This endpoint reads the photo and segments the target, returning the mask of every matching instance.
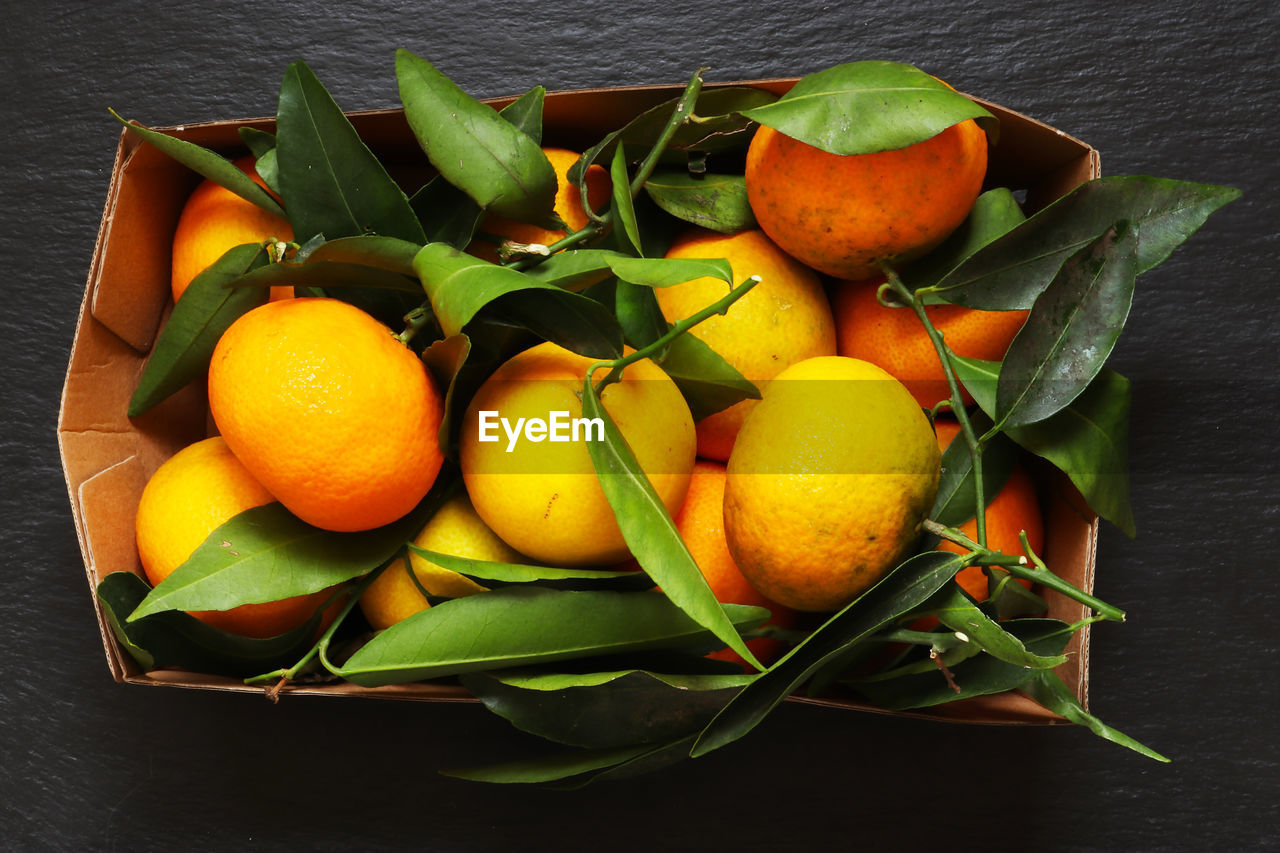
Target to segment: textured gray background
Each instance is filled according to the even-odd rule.
[[[486,849],[951,848],[1101,850],[1278,848],[1276,553],[1277,440],[1276,224],[1277,20],[1274,3],[1183,0],[1033,4],[1015,1],[669,5],[639,0],[620,12],[592,3],[301,3],[247,4],[6,3],[0,35],[0,102],[3,106],[0,345],[6,418],[0,445],[4,553],[0,597],[0,848],[115,849],[260,847]],[[435,768],[534,752],[540,748],[476,706],[295,699],[274,707],[259,698],[115,686],[105,668],[61,478],[54,436],[57,399],[118,133],[107,106],[154,125],[271,114],[283,67],[304,57],[347,109],[396,105],[392,52],[400,45],[430,59],[475,96],[515,93],[539,82],[551,88],[681,81],[702,64],[713,80],[798,74],[859,57],[910,60],[966,90],[1040,118],[1099,147],[1106,174],[1141,173],[1240,186],[1246,192],[1165,265],[1144,278],[1113,365],[1136,380],[1134,495],[1140,532],[1135,542],[1107,528],[1100,543],[1099,595],[1130,611],[1130,624],[1097,626],[1092,669],[1093,709],[1107,721],[1176,759],[1163,767],[1075,729],[962,728],[787,705],[738,746],[662,774],[574,794],[472,785],[435,776]]]

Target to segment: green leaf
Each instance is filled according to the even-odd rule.
[[[669,151],[717,151],[744,145],[749,139],[752,123],[740,115],[742,111],[774,102],[776,96],[763,90],[746,87],[726,87],[715,89],[704,89],[699,93],[694,110],[699,122],[688,122],[679,127],[667,147]],[[634,146],[636,150],[648,150],[657,141],[679,103],[678,96],[651,108],[635,118],[622,128],[607,135],[596,145],[586,151],[568,173],[569,181],[575,185],[581,185],[582,177],[591,164],[612,160],[616,148],[623,143]]]
[[[555,172],[535,139],[498,115],[496,111],[466,94],[429,62],[401,48],[396,55],[396,73],[406,119],[431,163],[446,180],[469,195],[481,208],[513,220],[552,225],[557,182]]]
[[[589,371],[582,393],[582,409],[584,418],[599,418],[604,426],[604,440],[588,442],[587,448],[598,479],[629,549],[644,570],[660,585],[665,596],[700,625],[704,626],[751,665],[758,666],[756,659],[734,627],[721,604],[712,592],[660,498],[597,393]]]
[[[1084,392],[1068,406],[1047,420],[1010,430],[1006,433],[1022,447],[1052,463],[1067,475],[1093,510],[1132,537],[1136,532],[1129,496],[1128,427],[1131,393],[1129,379],[1105,367]],[[958,377],[983,409],[989,413],[994,410],[995,390],[1000,364],[954,356],[953,363]]]
[[[277,502],[246,510],[216,528],[186,561],[153,590],[129,618],[130,623],[151,614],[171,610],[226,610],[244,604],[279,600],[321,590],[365,574],[390,559],[420,529],[439,504],[442,491],[451,484],[451,478],[443,475],[417,508],[398,521],[378,529],[354,533],[340,533],[318,529],[299,520]]]
[[[930,707],[976,696],[993,695],[1021,687],[1037,674],[1037,670],[1007,663],[989,655],[979,655],[957,663],[947,663],[958,691],[952,689],[941,672],[930,662],[932,671],[906,675],[887,680],[851,682],[851,686],[877,706],[889,710],[905,710]],[[1063,622],[1051,619],[1022,619],[1002,623],[1002,627],[1019,640],[1032,653],[1044,656],[1060,655],[1071,635],[1070,626]]]
[[[725,282],[730,288],[733,284],[732,270],[727,260],[721,259],[639,258],[611,255],[608,259],[610,267],[616,276],[626,281],[651,287],[668,287],[704,277],[713,277]]]
[[[206,372],[214,349],[223,332],[241,315],[267,301],[269,295],[266,290],[230,289],[225,286],[267,265],[268,253],[260,244],[244,244],[230,249],[188,285],[159,336],[131,398],[128,411],[130,418],[140,415]]]
[[[440,176],[436,176],[410,198],[410,202],[427,236],[427,242],[443,242],[463,250],[471,241],[484,216],[484,211],[471,197]],[[545,91],[540,85],[519,98],[497,114],[538,143],[542,132],[542,113]]]
[[[649,346],[667,333],[669,327],[662,313],[652,288],[619,279],[615,288],[615,314],[628,342],[637,349]],[[664,353],[657,353],[654,360],[660,360]]]
[[[130,572],[118,571],[108,575],[98,586],[97,595],[114,633],[129,654],[146,670],[164,667],[179,667],[202,673],[244,677],[295,664],[307,653],[315,639],[325,607],[321,606],[310,620],[292,631],[274,638],[254,639],[228,633],[182,612],[158,613],[130,623],[125,620],[146,597],[151,589],[142,578]]]
[[[1048,657],[1038,655],[1029,651],[1018,637],[1005,630],[1000,623],[987,616],[957,584],[951,584],[938,594],[933,601],[935,612],[940,622],[978,644],[990,655],[1012,665],[1036,669],[1050,669],[1067,662],[1068,658],[1060,654]]]
[[[1012,428],[1041,421],[1063,409],[1083,391],[1102,368],[1124,326],[1133,299],[1137,234],[1123,223],[1108,230],[1101,237],[1066,261],[1052,282],[1037,299],[1022,329],[1013,339],[1003,361],[997,386],[995,422],[1002,428]]]
[[[601,590],[624,591],[652,589],[654,582],[644,573],[638,571],[574,569],[482,560],[451,555],[426,549],[410,543],[409,549],[437,565],[481,582],[488,587],[516,584],[536,584],[547,588],[573,590]]]
[[[1169,763],[1169,759],[1121,732],[1110,727],[1097,718],[1085,711],[1079,701],[1056,673],[1042,671],[1026,683],[1025,688],[1032,698],[1047,709],[1064,717],[1075,724],[1084,726],[1098,736],[1163,763]]]
[[[612,188],[612,204],[615,220],[621,227],[615,231],[624,239],[622,248],[627,252],[642,255],[642,244],[631,192],[625,152],[625,146],[619,145],[615,150],[610,169]]]
[[[696,176],[680,170],[662,170],[655,173],[644,185],[645,190],[658,206],[676,218],[725,234],[733,234],[756,227],[756,220],[747,199],[745,179],[742,175],[706,174]]]
[[[298,241],[302,242],[322,233],[329,239],[373,233],[423,244],[427,241],[407,197],[361,139],[352,125],[308,66],[300,61],[288,67],[280,91],[277,125],[277,154],[280,190]]]
[[[977,516],[973,460],[963,433],[958,433],[944,450],[941,460],[941,473],[937,494],[928,517],[943,525],[957,527]],[[982,446],[983,492],[988,505],[1005,485],[1017,461],[1018,449],[1004,434],[998,434]],[[992,426],[991,420],[982,412],[969,416],[975,433],[980,436]]]
[[[661,595],[648,592],[565,591],[523,585],[507,587],[448,601],[420,612],[379,633],[334,673],[364,687],[636,650],[680,647],[706,640],[708,633]],[[768,619],[768,611],[759,608],[729,605],[727,609],[734,622],[751,627]]]
[[[966,219],[943,243],[923,257],[909,264],[901,275],[904,284],[913,291],[923,287],[935,285],[979,249],[1027,220],[1010,189],[999,187],[980,194]],[[927,303],[942,302],[934,295]]]
[[[660,363],[661,367],[676,383],[689,405],[695,421],[722,410],[744,399],[761,399],[760,390],[704,342],[691,334],[683,334],[672,341]]]
[[[533,267],[524,271],[526,275],[561,289],[580,292],[610,277],[612,260],[629,257],[615,252],[596,249],[569,249],[552,255]]]
[[[238,134],[255,158],[254,168],[258,175],[275,194],[279,195],[278,166],[275,134],[245,126],[237,129]]]
[[[132,132],[159,150],[196,172],[268,212],[283,218],[287,215],[274,198],[233,163],[222,156],[200,146],[148,128],[136,122],[127,121],[111,110],[112,115]]]
[[[969,119],[976,119],[991,136],[998,126],[994,116],[978,104],[914,66],[885,61],[863,61],[838,65],[805,77],[775,103],[742,111],[743,115],[795,139],[834,154],[849,155],[901,149],[933,137],[949,127]]]
[[[498,266],[466,254],[446,244],[432,243],[422,248],[415,257],[414,265],[445,336],[460,334],[483,310],[490,315],[511,321],[569,349],[593,357],[618,357],[622,351],[622,332],[612,314],[601,304],[585,296],[566,291],[510,268]]]
[[[875,585],[837,613],[742,691],[702,732],[691,753],[695,757],[731,743],[749,732],[778,704],[808,678],[832,660],[845,655],[857,644],[926,601],[953,578],[966,562],[964,556],[942,552],[925,552],[908,559]]]
[[[606,748],[639,744],[662,744],[701,729],[754,676],[738,675],[669,676],[632,669],[602,673],[522,675],[518,672],[464,675],[463,684],[491,710],[523,731],[564,744],[590,748]]]
[[[937,285],[932,297],[968,307],[992,310],[1028,309],[1055,275],[1066,259],[1097,239],[1118,221],[1127,221],[1138,231],[1136,270],[1139,275],[1159,264],[1202,225],[1213,212],[1240,196],[1239,189],[1140,176],[1107,177],[1085,183],[984,247],[949,272]]]

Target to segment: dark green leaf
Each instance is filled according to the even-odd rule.
[[[599,570],[551,567],[482,560],[446,554],[422,548],[411,543],[408,548],[436,565],[477,580],[487,587],[517,584],[535,584],[549,588],[573,590],[601,590],[624,591],[651,589],[655,583],[643,572],[620,570]]]
[[[275,134],[248,126],[243,126],[236,129],[239,136],[254,157],[259,159],[269,151],[274,151],[276,143]]]
[[[831,618],[743,690],[703,731],[691,753],[695,757],[731,743],[753,729],[776,705],[830,660],[845,655],[855,645],[926,601],[953,578],[965,564],[965,556],[941,552],[925,552],[907,560]]]
[[[545,283],[567,290],[580,292],[612,275],[611,265],[614,260],[628,257],[616,252],[593,249],[576,250],[572,249],[554,254],[524,273],[529,276]]]
[[[787,136],[835,154],[850,155],[900,149],[931,138],[946,129],[968,119],[978,119],[990,136],[997,128],[997,120],[987,110],[916,67],[889,61],[863,61],[838,65],[802,78],[791,90],[772,104],[744,110],[742,114]]]
[[[642,244],[631,192],[624,146],[620,145],[615,151],[610,170],[612,185],[612,206],[615,223],[621,227],[614,230],[620,238],[625,238],[623,245],[624,251],[642,255]]]
[[[1086,727],[1098,736],[1128,748],[1145,756],[1164,763],[1169,763],[1169,759],[1130,737],[1106,725],[1100,720],[1087,712],[1058,675],[1052,672],[1040,672],[1025,685],[1026,691],[1041,705],[1075,723]]]
[[[335,673],[361,686],[373,686],[634,650],[679,647],[704,640],[708,633],[661,595],[650,592],[562,591],[524,585],[507,587],[452,600],[420,612],[376,635]],[[728,605],[729,618],[745,626],[755,626],[769,617],[762,608]]]
[[[663,369],[676,383],[689,405],[695,421],[722,410],[744,399],[761,399],[760,390],[704,342],[690,334],[684,334],[672,341],[660,363]]]
[[[928,517],[943,525],[957,527],[976,517],[976,495],[974,487],[974,468],[970,451],[962,433],[958,433],[944,450],[941,460],[941,473],[937,495]],[[1007,481],[1017,460],[1018,452],[1016,447],[1004,434],[997,434],[982,447],[983,493],[988,504],[999,492]],[[976,434],[980,436],[992,426],[991,420],[983,413],[977,413],[969,417]]]
[[[303,241],[322,233],[329,239],[373,233],[419,243],[427,241],[406,196],[362,140],[344,114],[306,64],[297,61],[287,69],[280,91],[277,125],[277,154],[280,190],[298,241]]]
[[[244,677],[295,664],[304,656],[314,642],[324,608],[320,607],[312,618],[294,630],[274,638],[254,639],[227,633],[182,612],[159,613],[134,622],[125,621],[150,592],[150,588],[142,578],[130,572],[110,573],[98,586],[97,596],[117,638],[129,653],[146,670],[162,667],[179,667],[202,673]]]
[[[259,244],[244,244],[231,249],[193,280],[183,293],[158,339],[130,401],[128,413],[130,417],[138,416],[207,371],[212,352],[224,331],[239,317],[253,308],[266,302],[269,294],[266,290],[246,289],[229,289],[225,285],[267,265],[268,252]]]
[[[777,97],[763,90],[744,87],[726,87],[700,91],[696,102],[695,113],[701,121],[685,123],[677,130],[667,147],[673,151],[705,151],[722,150],[743,145],[748,139],[752,123],[738,114],[742,111],[774,102]],[[635,146],[635,150],[649,150],[658,139],[679,103],[679,98],[673,98],[646,111],[619,130],[609,134],[594,147],[586,151],[568,173],[570,182],[579,186],[587,168],[593,163],[611,161],[619,142]]]
[[[148,128],[136,122],[127,122],[112,110],[112,115],[131,131],[156,148],[206,178],[220,185],[262,209],[277,216],[285,217],[285,212],[270,194],[226,158],[200,146]]]
[[[952,270],[982,247],[1008,232],[1027,219],[1010,189],[1000,187],[980,194],[965,221],[942,244],[922,258],[910,264],[902,274],[903,283],[913,291],[923,287],[935,285]],[[941,302],[935,297],[926,302]]]
[[[604,423],[604,440],[588,442],[587,448],[599,481],[628,547],[641,566],[661,587],[665,596],[698,624],[704,626],[745,660],[755,666],[756,661],[707,584],[665,507],[597,393],[592,378],[587,375],[582,394],[582,411],[585,418],[598,418]]]
[[[1054,280],[1038,297],[1023,327],[1014,338],[1003,361],[997,386],[995,422],[1002,428],[1012,428],[1044,420],[1064,408],[1084,390],[1102,368],[1125,324],[1133,298],[1137,234],[1123,223],[1107,231],[1099,239],[1065,261]]]
[[[446,244],[435,243],[426,245],[415,257],[414,265],[445,336],[458,335],[484,309],[492,316],[504,318],[574,351],[594,357],[617,357],[622,352],[622,332],[612,314],[601,304],[585,296],[566,291],[510,268],[498,266],[466,254]]]
[[[476,674],[463,677],[463,684],[491,710],[525,732],[568,745],[592,748],[605,748],[638,744],[658,744],[690,734],[705,725],[753,675],[669,676],[634,670],[582,674],[522,675],[518,672]]]
[[[469,196],[442,177],[436,176],[410,198],[410,202],[427,236],[427,242],[443,242],[462,250],[470,243],[484,215],[484,210]],[[542,112],[545,90],[541,87],[536,87],[499,112],[501,117],[528,135],[536,142],[540,140],[542,129]]]
[[[668,332],[668,325],[663,316],[652,288],[626,281],[618,280],[615,290],[615,314],[628,342],[637,349],[649,346]],[[663,354],[657,353],[654,360],[660,360]]]
[[[1036,670],[1003,662],[989,655],[980,655],[955,664],[947,663],[959,692],[953,690],[940,670],[930,662],[931,672],[907,675],[885,681],[856,682],[851,685],[876,706],[890,710],[904,710],[928,707],[977,696],[998,694],[1020,687],[1037,674]],[[1022,642],[1031,653],[1046,656],[1060,655],[1071,635],[1067,623],[1050,619],[1025,619],[1006,622],[1002,626]]]
[[[467,193],[481,208],[508,218],[548,225],[553,224],[553,208],[557,185],[555,172],[535,139],[498,115],[492,108],[470,97],[428,62],[403,49],[396,52],[397,79],[407,121],[432,164],[447,181]]]
[[[1098,238],[1119,220],[1127,221],[1138,231],[1137,270],[1138,275],[1161,263],[1169,254],[1191,236],[1214,211],[1240,196],[1238,189],[1139,176],[1101,178],[1085,183],[969,257],[940,281],[933,296],[961,306],[994,310],[1028,309],[1052,279],[1066,259]]]
[[[1136,531],[1129,498],[1128,471],[1128,424],[1131,393],[1129,380],[1105,367],[1087,389],[1070,405],[1047,420],[1008,431],[1008,435],[1024,448],[1047,460],[1066,473],[1093,510],[1132,537]],[[985,411],[993,412],[999,363],[957,357],[954,361],[957,375]]]
[[[948,627],[980,645],[989,655],[1012,665],[1037,669],[1049,669],[1067,662],[1067,657],[1060,655],[1045,657],[1033,653],[1027,650],[1021,640],[1004,629],[1001,624],[988,617],[957,584],[950,584],[933,600],[934,610],[939,620]]]
[[[318,529],[296,518],[277,502],[243,511],[214,530],[183,564],[158,585],[129,618],[130,622],[167,610],[225,610],[244,604],[279,600],[321,590],[365,574],[390,559],[422,526],[438,506],[443,489],[452,485],[452,478],[443,475],[417,508],[400,520],[382,528],[354,533],[340,533]]]
[[[645,184],[644,188],[649,195],[663,210],[679,219],[722,233],[732,234],[756,227],[756,220],[747,199],[745,179],[742,175],[707,174],[700,176],[690,175],[688,171],[664,170],[655,173]]]

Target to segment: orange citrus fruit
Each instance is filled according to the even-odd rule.
[[[494,532],[517,551],[553,565],[610,564],[623,560],[629,551],[590,460],[586,441],[599,439],[600,433],[587,423],[581,430],[568,425],[583,416],[580,395],[587,368],[596,362],[547,341],[507,360],[477,391],[467,411],[460,438],[460,463],[467,489],[477,513]],[[669,513],[675,513],[683,501],[694,461],[695,437],[691,414],[676,384],[652,361],[645,359],[627,366],[620,380],[604,389],[600,398]],[[481,441],[481,413],[487,418],[489,441]],[[541,434],[530,425],[535,418],[543,423]],[[556,419],[562,426],[549,429]]]
[[[288,242],[294,237],[289,221],[264,210],[210,180],[205,180],[197,186],[184,205],[174,236],[172,253],[171,284],[174,301],[178,300],[190,282],[231,248],[246,243],[260,243],[270,239]],[[265,189],[266,185],[254,170],[254,157],[244,157],[234,164]],[[271,299],[292,297],[292,287],[272,287]]]
[[[397,558],[371,583],[360,599],[360,607],[374,629],[384,629],[430,606],[421,589],[434,596],[454,598],[485,591],[485,587],[462,575],[442,567],[411,550],[408,557],[417,581],[410,577],[403,558]],[[415,545],[439,553],[488,561],[523,563],[526,559],[496,536],[479,517],[466,494],[459,494],[444,504],[412,541]]]
[[[840,354],[874,363],[902,381],[921,405],[928,408],[951,395],[942,366],[932,342],[912,309],[887,307],[877,302],[876,291],[884,279],[876,278],[857,282],[839,282],[834,285],[833,303]],[[1002,360],[1012,340],[1024,324],[1028,311],[986,311],[946,305],[926,306],[926,313],[951,350],[961,356],[994,361]],[[966,403],[973,399],[962,389]]]
[[[1011,555],[1025,555],[1018,534],[1026,530],[1029,546],[1038,554],[1042,553],[1044,538],[1043,519],[1034,483],[1024,467],[1016,465],[1004,486],[988,504],[985,515],[987,547]],[[988,580],[981,566],[970,566],[957,573],[956,580],[974,600],[983,601],[988,598]],[[935,422],[939,449],[944,450],[961,432],[957,421],[939,418]],[[966,536],[976,540],[977,532],[976,519],[972,519],[958,527]],[[959,553],[968,553],[964,548],[943,539],[937,549]],[[1030,588],[1030,582],[1018,579],[1025,587]]]
[[[863,361],[833,356],[808,359],[786,369],[769,384],[762,400],[743,425],[729,462],[724,507],[726,535],[731,555],[752,586],[771,599],[797,610],[824,611],[841,607],[877,581],[907,554],[933,501],[939,478],[939,452],[929,420],[904,387],[881,369]]]
[[[718,601],[725,603],[765,607],[773,613],[768,624],[788,626],[795,620],[793,612],[758,592],[742,574],[729,551],[724,531],[723,509],[727,470],[720,462],[699,459],[695,463],[684,504],[673,519],[680,535]],[[762,637],[749,640],[746,644],[761,662],[767,663],[776,657],[781,645],[776,639]],[[743,662],[733,650],[725,649],[712,653],[712,657]]]
[[[425,496],[435,479],[443,460],[437,437],[442,415],[442,401],[422,361],[383,325],[355,306],[330,298],[305,298],[266,303],[239,317],[223,335],[212,356],[209,377],[209,403],[215,423],[238,458],[293,514],[318,527],[341,532],[377,528],[403,516]]]
[[[568,182],[567,173],[580,157],[578,153],[561,148],[543,147],[543,151],[557,175],[558,187],[553,210],[572,231],[581,230],[588,222],[588,216],[582,205],[580,188]],[[548,229],[538,225],[520,222],[495,215],[488,215],[482,223],[479,231],[518,243],[550,245],[567,236],[568,231]],[[600,166],[593,164],[584,175],[588,193],[588,200],[593,209],[598,210],[610,199],[612,184],[608,172]],[[468,252],[491,262],[498,263],[498,245],[484,239],[475,239],[468,247]]]
[[[876,274],[878,260],[897,265],[921,255],[938,244],[966,218],[981,189],[987,165],[987,141],[983,130],[971,119],[952,126],[929,139],[901,149],[854,155],[831,154],[762,125],[749,146],[745,172],[748,200],[761,227],[783,250],[822,272],[844,279],[860,279]]]
[[[186,447],[166,461],[148,481],[140,498],[135,524],[137,546],[145,574],[153,586],[159,584],[188,559],[215,529],[245,510],[273,502],[275,498],[239,462],[221,437],[212,437]],[[261,639],[283,634],[305,623],[327,599],[332,590],[325,590],[277,601],[247,604],[223,611],[201,611],[190,614],[224,631]]]
[[[753,230],[727,236],[700,228],[678,236],[667,253],[668,258],[725,258],[730,264],[735,285],[756,274],[762,280],[723,315],[714,315],[690,330],[762,391],[765,384],[785,368],[806,358],[836,354],[836,338],[831,309],[817,275],[782,251],[761,231]],[[726,462],[743,421],[757,401],[746,399],[697,422],[698,454],[703,457]],[[661,310],[668,322],[681,320],[723,297],[727,291],[726,283],[710,276],[654,291]]]

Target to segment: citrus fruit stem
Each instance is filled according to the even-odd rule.
[[[724,314],[732,304],[742,297],[762,280],[759,276],[753,275],[734,287],[722,298],[672,325],[668,332],[649,345],[619,359],[597,362],[589,367],[586,378],[588,382],[597,369],[609,367],[609,372],[595,387],[597,395],[610,384],[618,380],[623,370],[630,364],[653,356],[663,350],[674,340],[714,314]]]
[[[976,435],[966,411],[960,387],[955,375],[951,359],[951,351],[946,345],[941,334],[931,321],[921,300],[906,287],[894,269],[883,261],[878,265],[887,278],[887,285],[902,302],[913,310],[921,322],[933,345],[942,366],[950,391],[949,407],[958,420],[972,459],[973,475],[976,507],[986,507],[982,465],[982,442]],[[987,541],[985,512],[977,512],[975,517],[977,544],[984,549]]]

